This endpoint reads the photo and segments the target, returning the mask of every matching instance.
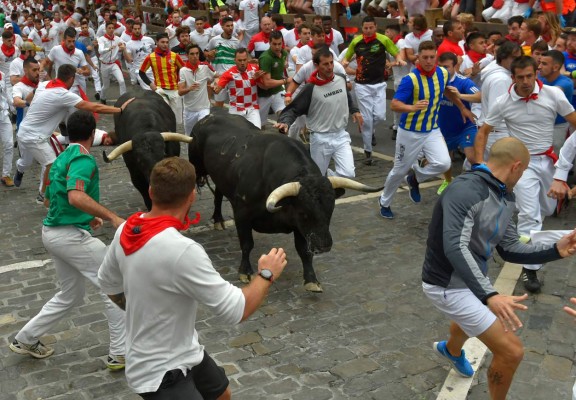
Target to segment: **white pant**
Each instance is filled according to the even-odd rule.
[[[16,336],[17,340],[27,344],[33,344],[66,316],[73,307],[83,303],[85,288],[84,277],[91,281],[95,286],[99,287],[98,276],[98,270],[104,258],[106,251],[106,247],[103,242],[91,236],[89,232],[72,226],[50,227],[44,226],[42,232],[43,243],[53,259],[56,272],[61,288],[59,292],[43,306],[42,310],[21,329]],[[105,310],[108,320],[110,335],[110,354],[119,355],[125,355],[125,313],[105,295],[101,294],[105,304]]]
[[[101,100],[107,100],[106,94],[108,89],[110,85],[110,75],[114,76],[115,80],[118,82],[120,90],[120,96],[126,93],[126,86],[122,72],[120,68],[116,63],[108,64],[101,63],[100,69],[102,80]]]
[[[553,147],[556,154],[559,155],[560,150],[566,140],[569,126],[567,122],[563,123],[554,125],[553,138]]]
[[[389,207],[398,188],[411,168],[414,170],[417,181],[422,182],[445,172],[451,167],[451,161],[445,141],[439,129],[435,129],[428,133],[419,133],[398,128],[396,143],[394,166],[387,176],[385,183],[385,187],[380,198],[380,203],[382,206]],[[417,163],[417,158],[422,151],[428,162],[425,167],[420,167]]]
[[[182,123],[182,108],[183,110],[182,103],[182,98],[178,94],[178,90],[170,90],[157,87],[156,92],[161,95],[166,103],[170,106],[176,117],[176,121],[178,125]]]
[[[19,172],[24,172],[36,161],[42,166],[44,167],[53,163],[57,156],[54,150],[51,146],[48,140],[40,142],[27,142],[18,140],[18,147],[21,155],[16,164]]]
[[[328,167],[331,159],[334,158],[335,168],[335,174],[329,173],[327,174],[350,178],[355,178],[355,170],[352,150],[350,145],[351,141],[350,135],[343,130],[335,133],[319,133],[311,132],[310,139],[310,149],[311,157],[318,166],[322,175],[326,175],[328,171]]]
[[[3,121],[0,121],[0,140],[2,144],[3,148],[2,176],[11,176],[13,156],[14,150],[14,142],[12,124],[7,120]]]
[[[518,211],[518,223],[517,230],[519,235],[524,235],[529,236],[531,231],[540,231],[545,216],[552,215],[557,204],[555,200],[548,197],[547,193],[553,181],[554,168],[552,160],[546,156],[535,156],[533,155],[527,168],[514,188],[514,192],[516,196],[516,203]],[[541,268],[541,264],[535,264],[523,266],[528,269],[537,270]]]
[[[267,97],[258,97],[258,102],[260,113],[261,124],[264,125],[268,119],[268,113],[271,107],[275,113],[280,113],[285,107],[283,93],[285,92],[283,91]]]
[[[242,116],[254,125],[259,129],[261,129],[261,125],[260,116],[259,110],[253,108],[249,108],[243,111],[239,111],[232,107],[230,107],[229,110],[229,114],[237,115],[241,115]]]
[[[364,150],[368,152],[372,152],[372,137],[376,124],[377,124],[386,120],[386,92],[387,84],[385,83],[367,85],[363,84],[355,84],[356,95],[358,103],[358,107],[363,118],[362,135],[364,147]]]
[[[210,109],[205,109],[197,111],[192,111],[184,110],[183,120],[184,126],[184,130],[185,134],[190,135],[193,128],[196,123],[210,113]]]
[[[513,5],[514,1],[510,0],[505,0],[504,4],[501,9],[496,9],[492,7],[485,9],[482,13],[483,18],[487,21],[493,18],[502,20],[503,23],[507,23],[508,19],[511,18],[512,14]]]
[[[326,3],[328,2],[325,0],[313,0],[312,4],[315,14],[318,15],[324,16],[325,15],[330,15],[330,5]]]
[[[95,91],[99,93],[101,92],[102,88],[102,86],[99,71],[95,70],[90,66],[89,66],[92,76],[94,83]],[[98,66],[99,61],[97,57],[98,56],[92,56],[91,59],[94,65]]]
[[[131,84],[134,85],[137,83],[137,76],[138,72],[134,69],[133,64],[126,61],[125,62],[126,66],[129,72],[130,80]]]
[[[136,69],[135,72],[137,77],[137,81],[141,88],[145,90],[151,90],[150,86],[145,83],[144,82],[140,77],[139,74],[139,69]],[[146,72],[146,74],[151,82],[154,82],[154,77],[152,72],[149,68]]]

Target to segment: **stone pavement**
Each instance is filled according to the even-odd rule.
[[[289,265],[263,305],[248,321],[233,327],[221,325],[206,309],[200,309],[197,329],[207,350],[227,371],[235,399],[416,399],[435,399],[447,375],[448,366],[431,351],[431,342],[446,337],[448,322],[425,300],[420,288],[420,274],[431,209],[437,197],[434,188],[424,190],[422,204],[411,204],[405,192],[399,193],[392,205],[397,217],[390,221],[379,218],[375,198],[337,205],[330,228],[335,242],[331,252],[315,257],[315,268],[325,291],[322,295],[303,291],[301,265],[290,236],[256,234],[253,261],[272,246],[282,246],[288,251]],[[34,203],[39,168],[26,173],[21,189],[0,188],[0,235],[3,245],[0,251],[0,267],[24,261],[45,260],[44,266],[0,274],[0,400],[75,399],[138,399],[127,389],[123,372],[109,373],[104,362],[108,347],[108,332],[102,303],[94,287],[88,284],[85,304],[77,308],[42,341],[55,347],[55,354],[42,361],[14,354],[8,348],[9,341],[58,289],[53,267],[41,243],[40,230],[45,210]],[[576,295],[576,277],[572,260],[552,263],[545,268],[543,293],[528,299],[529,310],[521,315],[525,325],[520,334],[526,345],[526,355],[511,390],[510,399],[568,399],[576,371],[573,362],[576,325],[561,309],[569,297]],[[215,231],[209,229],[212,197],[208,190],[204,190],[195,209],[203,215],[200,226],[187,233],[205,247],[217,270],[229,281],[238,284],[236,274],[240,253],[235,230]],[[102,203],[125,217],[143,207],[141,197],[132,187],[122,159],[110,164],[102,163],[101,148],[93,148],[100,165]],[[356,153],[358,181],[380,186],[392,163],[380,160],[376,167],[365,167],[360,161],[363,156]],[[468,396],[471,400],[488,398],[484,366]],[[572,207],[562,219],[549,219],[546,225],[553,228],[574,226],[576,213]],[[379,151],[392,155],[388,129],[378,130]],[[113,231],[109,225],[96,234],[107,244],[111,239]],[[494,264],[491,274],[495,278],[501,268]],[[101,126],[110,127],[110,119],[104,116]],[[232,218],[227,204],[224,210],[225,218]],[[359,144],[359,136],[354,133],[353,143]]]

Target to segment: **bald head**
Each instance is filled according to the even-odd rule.
[[[507,166],[519,161],[524,165],[528,165],[530,159],[530,155],[525,145],[520,140],[510,137],[500,139],[493,144],[491,148],[488,163],[500,166]]]
[[[268,34],[272,31],[273,27],[273,23],[271,18],[269,17],[263,17],[261,20],[260,25],[261,31],[267,34]]]

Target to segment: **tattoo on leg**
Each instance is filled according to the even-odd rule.
[[[499,385],[502,384],[503,377],[502,373],[496,370],[495,370],[491,367],[489,367],[488,372],[488,380],[493,384]]]

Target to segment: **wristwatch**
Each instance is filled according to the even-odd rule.
[[[273,283],[274,279],[274,276],[272,272],[268,269],[263,269],[258,272],[258,273],[261,277]]]

